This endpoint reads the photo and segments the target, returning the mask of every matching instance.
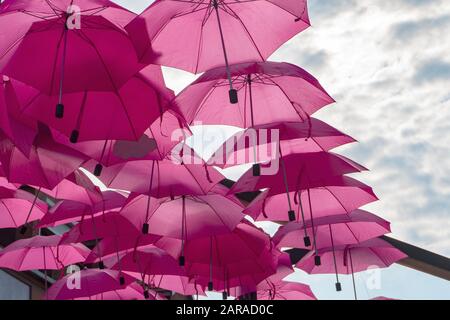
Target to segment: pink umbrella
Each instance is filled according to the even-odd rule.
[[[162,248],[175,257],[185,256],[186,261],[185,270],[192,277],[196,279],[198,284],[207,285],[209,290],[228,290],[230,288],[241,285],[251,286],[251,284],[255,285],[268,276],[275,273],[279,252],[272,249],[270,236],[265,233],[251,224],[244,221],[237,226],[231,233],[190,240],[185,241],[184,248],[182,251],[181,240],[166,238],[159,240],[155,245]]]
[[[4,248],[0,252],[0,267],[7,268],[18,271],[43,269],[48,270],[57,270],[69,265],[84,261],[91,251],[82,244],[73,243],[71,244],[60,244],[61,236],[55,235],[53,236],[35,236],[31,238],[18,240]]]
[[[47,211],[47,204],[36,198],[36,199],[29,193],[23,190],[17,189],[11,189],[0,187],[0,228],[17,228],[30,221],[34,221],[42,218]]]
[[[310,117],[310,121],[300,122],[287,122],[256,126],[237,133],[227,140],[213,155],[214,165],[218,165],[221,167],[227,167],[251,163],[264,163],[274,159],[278,156],[278,150],[281,149],[281,153],[285,156],[296,153],[305,153],[327,151],[332,149],[356,141],[344,134],[323,122]]]
[[[232,232],[244,217],[242,213],[242,207],[221,195],[210,194],[203,196],[180,196],[173,199],[158,200],[144,195],[132,195],[119,213],[125,217],[133,223],[137,228],[141,228],[144,234],[148,233],[180,239],[183,243],[187,240]],[[184,266],[184,258],[182,254],[180,257],[180,264]]]
[[[106,258],[110,258],[114,255],[119,261],[119,257],[125,253],[133,252],[139,248],[148,246],[158,241],[162,237],[155,235],[150,234],[146,235],[133,233],[131,234],[116,236],[109,236],[102,239],[91,252],[89,256],[86,259],[85,263],[94,263],[100,261],[102,257]]]
[[[161,119],[157,119],[153,123],[137,141],[113,140],[97,140],[81,142],[73,145],[66,136],[56,131],[53,132],[56,141],[77,150],[95,160],[96,164],[93,170],[94,175],[100,176],[104,165],[108,167],[113,165],[135,160],[162,160],[167,157],[170,152],[179,141],[172,139],[172,133],[176,130],[183,130],[189,133],[179,116],[170,110],[162,114]]]
[[[3,5],[0,14],[2,23],[1,28],[6,31],[0,46],[0,72],[31,85],[47,95],[57,97],[56,117],[62,118],[64,113],[63,95],[87,90],[102,91],[116,91],[144,66],[138,62],[135,49],[123,27],[136,15],[107,0],[83,0],[19,1],[8,0]],[[48,105],[39,111],[47,114]],[[105,112],[104,117],[109,119],[109,114]],[[71,130],[75,127],[69,127],[64,130]]]
[[[186,276],[172,275],[146,275],[145,283],[151,288],[159,288],[172,291],[183,295],[188,296],[197,295],[197,299],[199,295],[205,296],[204,290],[201,285],[197,284],[195,279],[190,279]]]
[[[167,89],[163,91],[154,86],[152,82],[145,73],[137,73],[131,77],[121,86],[107,90],[103,89],[95,90],[89,88],[84,90],[67,92],[64,95],[64,117],[55,117],[53,110],[47,107],[58,103],[59,96],[55,93],[51,94],[39,93],[27,104],[23,105],[21,111],[25,114],[34,118],[61,132],[68,137],[71,143],[90,140],[139,140],[152,123],[162,115],[168,103],[172,98],[173,93]]]
[[[337,177],[345,174],[359,172],[367,169],[356,163],[342,156],[336,154],[324,152],[309,153],[293,154],[275,160],[270,162],[269,172],[262,175],[255,176],[254,169],[248,170],[233,186],[230,190],[230,193],[238,193],[251,191],[255,191],[265,188],[270,188],[267,195],[273,195],[285,193],[287,197],[288,211],[288,215],[289,221],[295,221],[295,214],[289,192],[319,187],[328,185]]]
[[[281,227],[272,238],[274,243],[278,248],[287,247],[306,248],[311,245],[306,246],[300,240],[304,235],[315,234],[315,244],[314,248],[320,249],[330,247],[334,244],[335,246],[355,244],[390,233],[390,223],[387,221],[371,213],[361,210],[356,210],[348,214],[317,218],[313,222],[307,219],[304,223],[296,222],[291,222]]]
[[[114,257],[108,258],[104,263],[111,269],[118,269],[127,272],[132,272],[140,274],[140,280],[144,281],[145,275],[180,275],[184,276],[185,274],[184,270],[180,267],[174,258],[162,249],[150,245],[144,248],[138,249],[124,255],[118,260]]]
[[[135,283],[131,283],[130,285],[123,289],[114,290],[97,294],[92,296],[79,298],[74,300],[144,300],[144,291],[141,286]],[[153,291],[148,291],[149,296],[148,300],[165,300],[165,298]]]
[[[240,97],[238,106],[230,107],[227,100],[226,68],[217,68],[206,72],[178,95],[174,102],[176,106],[184,116],[188,123],[199,121],[205,125],[227,125],[246,128],[275,123],[307,121],[312,114],[327,105],[334,102],[315,78],[304,70],[289,63],[265,62],[261,63],[245,63],[231,66],[231,75]]]
[[[84,216],[96,215],[96,214],[121,208],[126,203],[126,197],[117,192],[111,191],[101,192],[102,196],[101,200],[93,199],[93,203],[90,205],[84,203],[71,200],[61,200],[46,213],[39,222],[38,227],[44,227],[61,225],[78,220]]]
[[[315,252],[311,251],[295,265],[309,274],[325,274],[336,273],[336,290],[341,292],[341,285],[339,282],[338,274],[352,274],[354,290],[356,296],[354,273],[364,271],[374,267],[381,268],[389,267],[392,264],[407,257],[407,255],[395,248],[387,242],[379,238],[374,238],[359,244],[349,245],[334,246],[318,250],[318,254],[322,257],[322,265],[316,265],[314,260]]]
[[[35,144],[32,148],[28,157],[21,153],[9,139],[2,137],[0,144],[0,159],[2,166],[7,178],[11,182],[26,184],[52,189],[66,177],[76,170],[83,163],[87,160],[87,157],[76,151],[61,145],[54,142],[50,135],[46,132],[41,131],[36,139]]]
[[[289,196],[295,207],[296,220],[299,221],[304,218],[316,218],[349,213],[363,206],[378,200],[372,189],[368,186],[352,178],[344,176],[336,176],[331,179],[327,185],[309,189],[289,192]],[[285,212],[289,210],[286,200],[286,195],[282,194],[270,196],[269,190],[265,190],[256,197],[247,207],[243,212],[258,221],[272,221],[283,222],[288,221]]]
[[[269,283],[264,286],[258,288],[257,295],[257,300],[316,300],[315,296],[308,285],[303,284],[294,282],[288,282],[282,281],[278,283]]]
[[[61,278],[52,285],[47,292],[47,299],[52,300],[68,300],[92,296],[111,291],[124,289],[129,285],[134,282],[134,278],[128,275],[119,272],[115,270],[103,269],[87,269],[78,271]]]
[[[205,195],[210,191],[212,187],[224,178],[216,169],[207,167],[205,164],[187,164],[177,163],[170,160],[155,161],[143,160],[139,160],[116,165],[104,169],[100,178],[103,183],[110,188],[124,190],[144,194],[148,194],[154,197],[159,198],[182,195]],[[86,169],[91,169],[88,165]]]
[[[37,126],[36,121],[21,114],[20,109],[21,109],[20,104],[29,99],[36,93],[36,90],[15,80],[9,78],[9,77],[0,75],[0,131],[14,143],[14,144],[24,155],[29,156],[30,151],[37,133]],[[18,101],[20,97],[22,101]]]
[[[134,42],[140,57],[147,63],[153,62],[197,73],[225,64],[228,70],[229,64],[251,61],[264,61],[281,45],[300,32],[309,27],[309,21],[306,1],[288,1],[272,0],[256,2],[239,2],[228,0],[223,0],[183,2],[170,0],[161,0],[155,2],[143,13],[126,27]],[[229,71],[230,101],[236,103],[236,92],[233,85]],[[157,57],[153,52],[158,53]]]

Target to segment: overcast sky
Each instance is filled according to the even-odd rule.
[[[309,0],[310,16],[313,27],[294,38],[277,51],[269,60],[292,62],[304,68],[315,75],[337,102],[314,115],[357,139],[359,143],[337,150],[372,170],[356,177],[372,186],[381,200],[366,208],[392,222],[393,237],[403,240],[446,256],[450,254],[450,0]],[[414,278],[416,288],[429,297],[450,297],[450,284],[397,266],[385,273],[388,283],[382,293],[414,298],[413,288],[389,281]],[[178,91],[195,78],[188,73],[165,69],[165,75],[168,85]],[[153,1],[147,0],[115,0],[138,13]],[[318,287],[323,284],[323,277],[306,280]],[[335,297],[334,292],[324,289],[323,297]],[[373,296],[377,294],[367,292],[367,296]]]

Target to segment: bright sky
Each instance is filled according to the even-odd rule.
[[[313,27],[288,42],[273,55],[269,60],[292,62],[304,68],[315,76],[338,102],[314,115],[357,139],[360,143],[336,150],[369,168],[370,172],[358,175],[357,178],[372,186],[381,200],[365,208],[392,222],[393,237],[403,240],[443,255],[450,256],[450,55],[450,2],[446,0],[309,0],[310,14]],[[356,278],[361,299],[383,295],[398,298],[443,298],[450,299],[450,283],[398,266],[381,271],[381,290],[369,290],[365,284],[370,275],[362,274]],[[290,279],[310,284],[318,298],[352,298],[351,278],[342,277],[344,292],[337,294],[334,290],[333,276],[308,276],[299,271]],[[164,69],[167,85],[178,92],[194,79],[193,75],[173,69]],[[142,11],[153,0],[114,0],[136,12]]]

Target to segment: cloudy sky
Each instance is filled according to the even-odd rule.
[[[357,178],[371,185],[381,200],[366,208],[392,222],[393,237],[450,257],[450,1],[443,0],[309,0],[310,15],[313,26],[284,45],[269,60],[295,63],[315,75],[331,95],[336,99],[337,103],[320,111],[315,116],[356,138],[359,143],[336,150],[370,168],[370,173],[358,174]],[[397,266],[387,271],[383,271],[384,287],[382,291],[368,293],[364,285],[365,275],[360,275],[359,287],[364,287],[362,297],[392,294],[399,298],[438,297],[450,298],[450,285],[443,281]],[[325,298],[346,298],[352,295],[338,296],[326,287],[332,287],[332,279],[325,277],[310,277],[297,273],[294,278],[310,283],[318,296]],[[164,69],[168,85],[178,91],[194,79],[192,75],[171,69]],[[115,0],[137,12],[143,10],[152,0]],[[412,276],[415,280],[413,285],[408,281]]]

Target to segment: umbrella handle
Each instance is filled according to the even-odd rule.
[[[231,104],[236,104],[238,103],[238,99],[237,90],[233,88],[233,84],[232,82],[227,53],[224,39],[223,32],[221,24],[219,11],[218,6],[218,2],[217,0],[213,0],[213,6],[215,10],[218,24],[218,25],[224,57],[227,75],[228,80],[230,88],[229,91],[229,99]]]

